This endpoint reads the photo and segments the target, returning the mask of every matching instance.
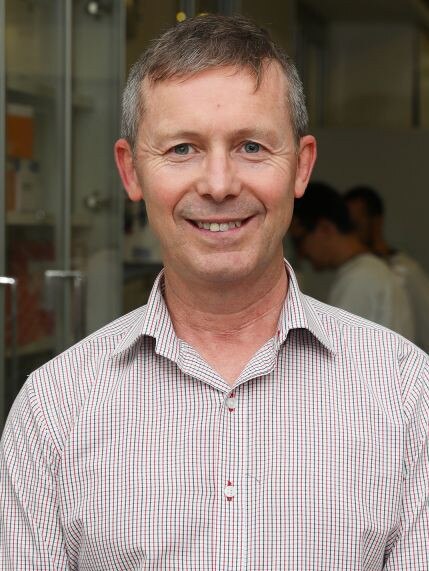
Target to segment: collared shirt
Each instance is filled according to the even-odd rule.
[[[329,304],[351,312],[364,318],[389,328],[399,333],[408,339],[414,342],[415,332],[414,320],[410,301],[401,281],[385,261],[370,253],[363,253],[352,258],[343,264],[336,273],[335,281],[330,292],[328,299]]]
[[[1,471],[0,566],[1,570],[82,571],[176,570],[181,571],[377,571],[423,571],[429,569],[429,463],[428,452],[429,387],[427,355],[394,332],[300,294],[292,269],[286,266],[291,280],[276,335],[258,350],[231,388],[189,345],[176,337],[163,297],[160,278],[156,283],[146,306],[110,324],[46,364],[30,376],[12,408],[2,439]]]

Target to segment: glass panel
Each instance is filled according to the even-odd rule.
[[[61,193],[61,130],[62,68],[60,43],[61,27],[61,14],[56,0],[5,0],[5,36],[6,60],[6,107],[0,111],[6,116],[5,204],[6,218],[5,244],[6,256],[6,275],[17,280],[16,301],[12,295],[13,289],[7,285],[3,286],[5,293],[5,352],[4,377],[1,384],[7,410],[29,372],[52,356],[55,350],[55,323],[53,311],[46,296],[44,274],[45,270],[60,263],[57,254],[59,197]],[[15,300],[17,314],[15,318],[13,311]]]
[[[73,108],[72,135],[73,139],[71,268],[81,272],[85,282],[86,310],[83,317],[86,324],[74,322],[70,325],[83,335],[92,331],[118,316],[122,310],[120,296],[122,285],[122,254],[120,250],[122,227],[122,194],[113,159],[113,144],[119,133],[120,94],[122,83],[122,70],[125,44],[123,2],[104,3],[76,0],[73,4]],[[79,290],[73,289],[71,303],[75,303],[74,315],[82,315]]]

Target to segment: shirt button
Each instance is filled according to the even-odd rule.
[[[236,408],[237,404],[237,402],[236,398],[232,397],[229,397],[226,402],[228,408],[232,409]]]
[[[235,497],[237,492],[236,487],[231,484],[225,487],[224,492],[227,497]]]

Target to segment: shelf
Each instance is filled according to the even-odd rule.
[[[52,214],[47,214],[42,211],[36,212],[18,212],[12,211],[6,213],[6,221],[7,225],[16,226],[35,226],[54,225],[54,218]]]
[[[14,75],[7,78],[7,90],[9,102],[17,101],[25,103],[32,102],[37,99],[44,100],[55,99],[56,95],[55,89],[52,85],[58,80],[55,78],[46,78],[44,81],[43,78],[34,79],[29,76]],[[78,109],[89,110],[93,108],[93,99],[88,95],[78,94],[72,94],[72,105]]]
[[[6,213],[6,222],[8,226],[55,226],[55,220],[53,214],[45,212],[41,210],[39,211],[19,212],[11,211]],[[91,218],[88,216],[84,216],[80,215],[80,216],[72,218],[72,225],[76,227],[89,227],[91,224]]]

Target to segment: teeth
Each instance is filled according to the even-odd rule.
[[[220,223],[212,222],[212,223],[196,221],[198,228],[208,230],[212,232],[224,232],[231,229],[238,228],[242,225],[241,221],[234,221],[226,223]]]

